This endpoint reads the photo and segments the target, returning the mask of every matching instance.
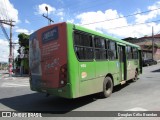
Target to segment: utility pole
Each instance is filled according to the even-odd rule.
[[[10,47],[9,60],[9,75],[11,78],[12,74],[12,65],[13,61],[12,50],[12,19],[10,22]]]
[[[10,35],[9,40],[7,36],[7,38],[9,41],[9,75],[11,78],[12,74],[12,65],[13,61],[12,50],[12,27],[14,26],[13,23],[14,22],[16,21],[8,20],[10,21],[6,20],[0,20],[1,26],[5,35],[8,36],[3,26],[4,23],[5,24],[10,26]],[[2,23],[3,23],[3,24],[2,24]]]
[[[42,16],[46,18],[47,20],[48,18],[48,25],[52,24],[50,23],[55,21],[52,20],[52,19],[48,17],[48,7],[46,5],[45,8],[47,12],[47,16],[46,16],[43,14]]]
[[[154,29],[152,25],[152,59],[154,59]]]

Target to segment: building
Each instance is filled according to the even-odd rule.
[[[150,36],[147,36],[139,38],[133,38],[129,37],[122,40],[124,40],[128,42],[130,42],[134,44],[136,44],[140,46],[141,46],[142,51],[143,55],[143,59],[152,59],[152,50],[153,52],[152,47],[152,41],[155,41],[153,42],[154,44],[154,48],[153,48],[154,50],[153,59],[158,61],[159,59],[160,61],[160,34],[156,34],[158,35],[154,35],[154,37]]]
[[[8,64],[7,62],[0,62],[0,70],[7,70]]]

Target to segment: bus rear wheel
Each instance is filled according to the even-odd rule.
[[[102,97],[105,98],[109,97],[112,93],[113,89],[113,83],[111,78],[110,77],[106,77],[104,80],[103,85],[103,92],[101,94]]]

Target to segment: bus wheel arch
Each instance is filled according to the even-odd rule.
[[[108,75],[109,76],[106,76],[103,82],[103,90],[101,94],[102,97],[105,98],[109,97],[112,93],[113,89],[113,81],[112,76]]]
[[[113,77],[111,73],[109,73],[104,77],[107,78],[105,77],[110,77],[112,81],[114,87],[114,81]]]

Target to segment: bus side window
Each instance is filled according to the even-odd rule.
[[[117,53],[116,50],[117,52],[116,47],[116,43],[112,41],[108,41],[108,57],[110,60],[114,60],[117,59]]]
[[[84,59],[85,58],[83,52],[83,48],[77,47],[75,47],[75,50],[78,58],[80,59]]]
[[[133,48],[133,59],[138,59],[138,50],[135,48]]]
[[[133,51],[131,46],[127,46],[126,48],[127,48],[126,52],[127,50],[127,59],[133,59]]]
[[[81,33],[78,33],[74,32],[74,42],[75,52],[77,56],[78,59],[81,60],[93,60],[94,56],[93,45],[92,40],[92,36],[90,35],[85,34]]]
[[[106,43],[104,38],[96,37],[94,38],[95,48],[95,56],[96,60],[102,60],[107,59],[107,50],[105,46],[106,46]]]

